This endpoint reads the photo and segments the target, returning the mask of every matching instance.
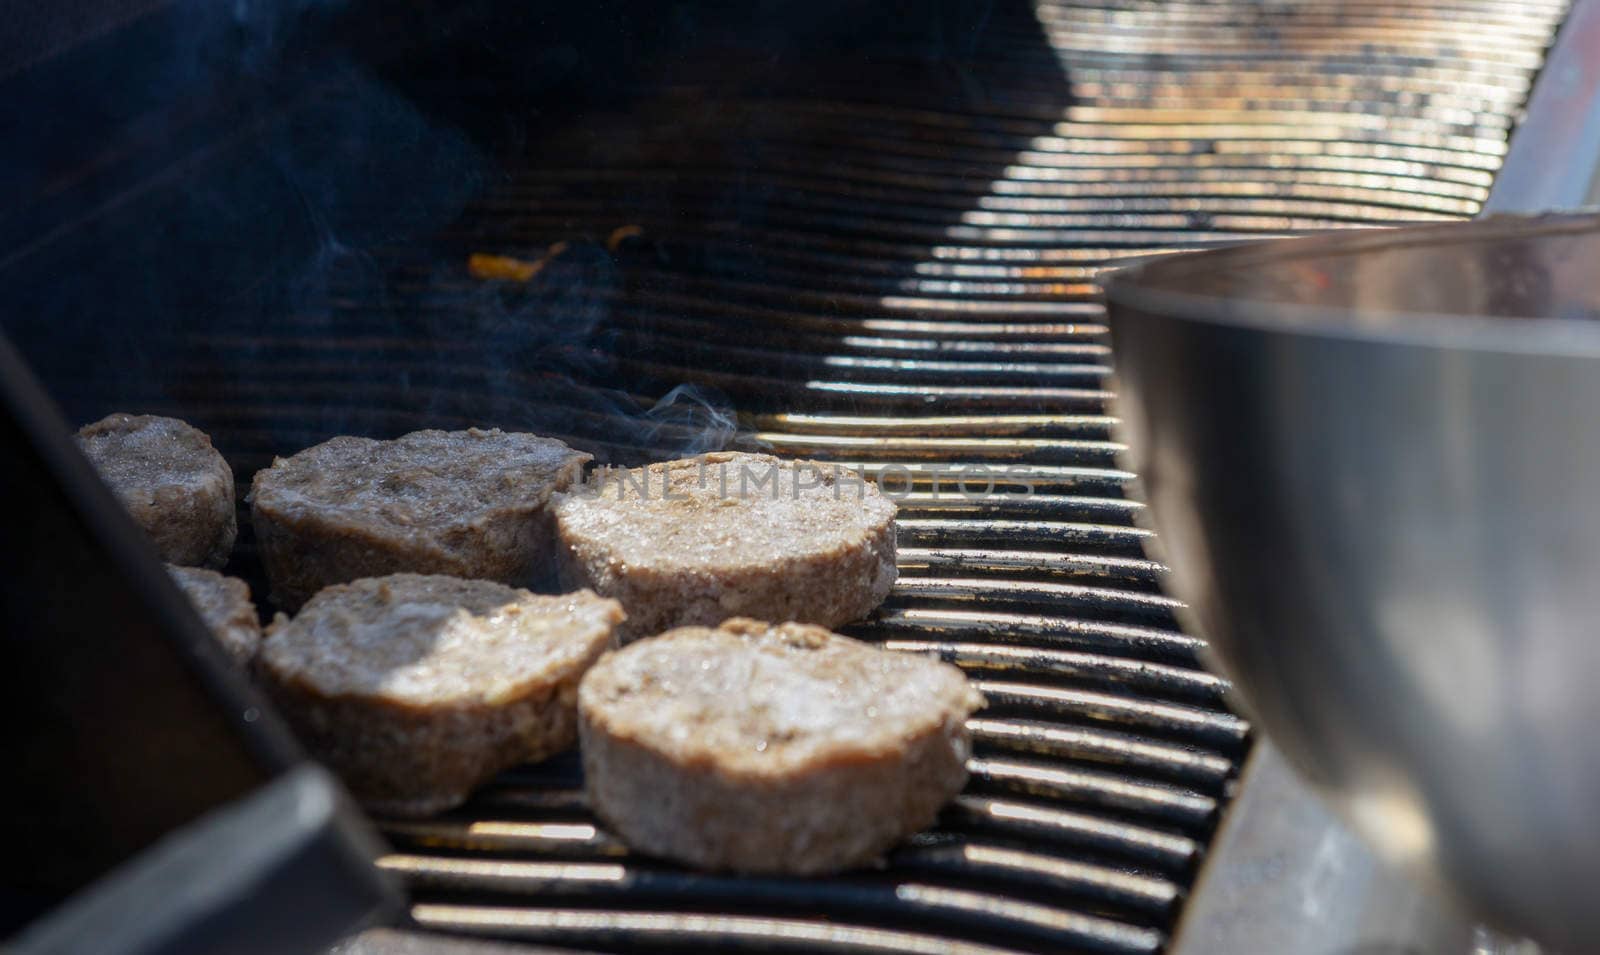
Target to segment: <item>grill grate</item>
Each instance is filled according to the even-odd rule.
[[[985,87],[985,111],[913,100],[891,83],[703,104],[716,90],[689,85],[648,108],[545,145],[526,170],[467,215],[452,240],[465,248],[538,257],[544,244],[637,224],[643,235],[613,257],[622,278],[603,298],[606,333],[582,339],[605,350],[615,379],[647,395],[684,381],[715,384],[746,411],[750,440],[780,453],[845,461],[917,488],[901,505],[901,581],[882,613],[852,631],[900,650],[938,652],[976,677],[991,706],[973,722],[972,784],[937,829],[892,855],[884,869],[831,880],[732,879],[688,873],[629,856],[584,815],[572,767],[518,772],[452,819],[388,827],[398,851],[385,864],[411,881],[420,925],[604,947],[789,947],[838,951],[1157,950],[1163,943],[1247,742],[1248,726],[1223,707],[1223,683],[1200,668],[1156,583],[1104,409],[1109,359],[1091,290],[1094,271],[1123,257],[1190,243],[1304,229],[1471,216],[1479,207],[1559,7],[1487,4],[1391,9],[1342,3],[1264,7],[1206,4],[1039,7],[1048,50],[1028,41],[1038,25],[996,17],[978,54],[1007,65],[1006,88]],[[1035,490],[974,501],[931,482],[951,465],[988,466]],[[433,272],[408,279],[436,291],[463,280]],[[1066,71],[1076,98],[1062,109],[1050,87]],[[580,320],[592,303],[539,302]]]
[[[740,444],[853,464],[902,487],[901,580],[881,613],[851,631],[899,650],[940,653],[977,679],[991,706],[973,719],[972,783],[935,828],[894,853],[884,867],[831,879],[738,879],[689,872],[630,855],[585,812],[575,759],[509,772],[460,811],[435,820],[386,824],[395,852],[383,862],[411,885],[414,921],[428,928],[612,949],[772,948],[842,952],[1157,951],[1164,944],[1250,739],[1161,592],[1107,415],[1109,361],[1093,275],[1127,257],[1298,230],[1470,217],[1481,205],[1528,87],[1565,6],[1557,2],[1307,0],[1279,3],[994,2],[975,44],[937,62],[906,55],[762,65],[732,53],[663,66],[651,97],[542,139],[426,253],[397,248],[343,277],[326,310],[288,315],[270,332],[216,326],[186,341],[170,372],[180,389],[143,406],[206,407],[201,418],[245,470],[346,428],[378,433],[486,423],[543,430],[622,462],[696,446],[698,418],[651,417],[651,400],[686,382],[718,389],[739,409]],[[537,260],[567,242],[526,286],[482,283],[466,273],[476,250]],[[948,481],[954,468],[997,475],[997,493],[971,501]],[[78,390],[128,402],[128,382],[94,379]]]

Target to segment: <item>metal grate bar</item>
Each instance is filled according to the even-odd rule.
[[[412,916],[422,927],[525,938],[531,940],[622,947],[671,947],[677,949],[828,951],[858,953],[914,953],[918,955],[999,955],[1012,949],[967,942],[956,942],[945,936],[821,922],[810,919],[783,919],[717,914],[576,910],[424,904],[413,907]],[[1052,915],[1036,919],[1042,931],[1053,943],[1072,945],[1086,951],[1153,952],[1160,946],[1160,932],[1128,928],[1082,917]],[[967,902],[965,913],[977,923],[987,923],[991,908],[982,900],[950,900]]]

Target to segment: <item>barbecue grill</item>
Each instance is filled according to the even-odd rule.
[[[181,416],[212,434],[243,488],[270,459],[344,432],[387,437],[424,427],[492,426],[550,434],[617,464],[733,446],[857,465],[900,496],[900,580],[884,608],[848,632],[899,650],[937,653],[968,671],[990,703],[973,721],[972,782],[937,825],[872,869],[827,879],[738,878],[696,873],[630,854],[586,812],[575,758],[509,772],[461,809],[427,821],[377,821],[391,848],[379,864],[409,887],[409,919],[417,928],[605,950],[764,949],[843,952],[1154,952],[1167,947],[1253,741],[1157,585],[1132,474],[1118,469],[1106,406],[1111,359],[1093,280],[1102,268],[1179,249],[1303,231],[1470,218],[1482,207],[1566,4],[1558,2],[1011,3],[918,2],[882,9],[636,3],[534,13],[481,4],[239,6],[234,20],[183,2],[135,12],[103,33],[46,24],[0,85],[19,145],[0,233],[4,328],[74,422],[122,409]],[[244,521],[234,569],[266,593]],[[75,97],[97,97],[93,116],[64,118]]]

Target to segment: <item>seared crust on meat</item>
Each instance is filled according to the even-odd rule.
[[[180,420],[167,417],[115,413],[80,429],[75,436],[80,448],[138,525],[152,538],[163,560],[172,564],[218,568],[226,563],[236,538],[235,487],[232,471],[206,434]]]
[[[330,587],[312,598],[292,621],[281,617],[268,631],[257,659],[257,675],[309,751],[336,771],[361,803],[376,812],[399,816],[427,815],[462,803],[476,787],[512,765],[546,758],[574,744],[577,681],[603,651],[623,614],[618,604],[588,592],[540,596],[492,582],[431,575],[398,574]]]
[[[932,824],[940,807],[964,786],[970,742],[964,719],[983,702],[958,669],[927,657],[891,652],[808,625],[734,619],[715,629],[687,626],[608,654],[586,675],[579,689],[579,733],[590,807],[634,849],[709,869],[818,874],[867,863],[908,835]]]
[[[418,431],[388,442],[343,435],[298,453],[256,474],[249,499],[259,548],[276,605],[293,611],[326,585],[397,572],[431,573],[492,580],[515,586],[539,586],[551,577],[552,531],[547,506],[551,494],[574,483],[589,457],[557,440],[528,434],[472,429],[465,431]]]
[[[206,569],[168,565],[168,572],[225,649],[240,665],[248,665],[257,651],[263,635],[257,610],[251,599],[249,586],[243,580]]]
[[[721,452],[622,471],[598,472],[582,486],[555,496],[552,504],[559,540],[557,574],[564,588],[588,587],[622,602],[630,618],[618,636],[625,642],[679,626],[715,624],[735,616],[798,621],[833,627],[864,617],[887,597],[895,579],[895,503],[855,473],[825,463],[783,460],[764,454]]]

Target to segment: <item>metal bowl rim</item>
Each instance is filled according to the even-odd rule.
[[[1295,336],[1359,342],[1562,357],[1600,357],[1600,321],[1561,319],[1534,315],[1497,317],[1401,310],[1383,311],[1390,320],[1381,325],[1359,325],[1349,321],[1350,308],[1274,302],[1187,292],[1174,288],[1198,268],[1212,271],[1278,267],[1286,263],[1369,253],[1399,245],[1477,244],[1507,239],[1600,232],[1600,214],[1499,215],[1479,220],[1385,229],[1359,229],[1242,243],[1219,248],[1145,258],[1100,276],[1107,303],[1188,321]]]

